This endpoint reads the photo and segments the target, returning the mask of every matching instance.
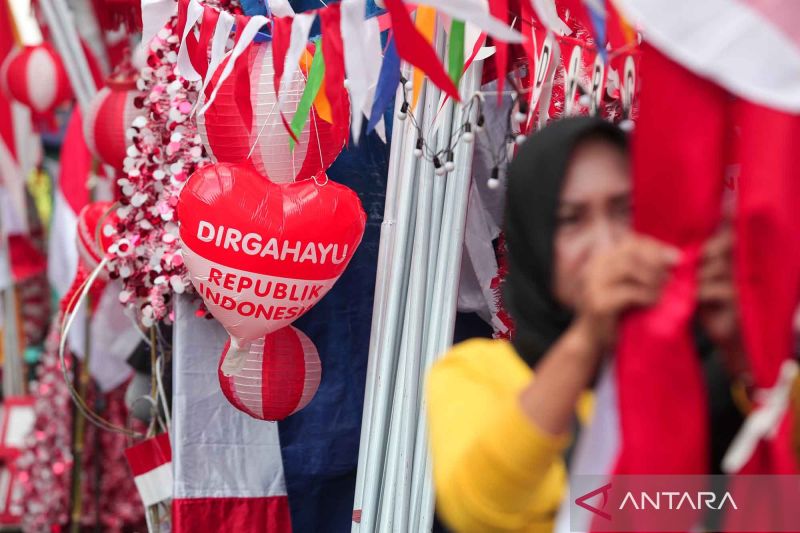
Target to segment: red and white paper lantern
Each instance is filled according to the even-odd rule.
[[[203,110],[206,100],[215,89],[216,82],[228,61],[223,62],[218,68],[199,104],[201,112],[197,116],[197,127],[205,148],[212,159],[219,162],[241,163],[249,159],[258,172],[276,183],[284,183],[322,175],[343,149],[349,133],[349,124],[332,124],[321,119],[312,107],[306,125],[298,137],[298,142],[292,150],[289,142],[290,138],[281,115],[288,121],[292,120],[305,87],[305,76],[297,69],[283,93],[282,110],[278,110],[278,96],[274,89],[274,73],[272,49],[269,43],[253,43],[238,61],[246,63],[247,75],[241,76],[240,65],[236,65],[232,74],[224,80],[208,109]],[[244,99],[249,99],[250,107],[240,105]]]
[[[221,388],[228,401],[238,409],[257,419],[274,421],[281,420],[305,407],[313,399],[321,380],[321,365],[317,349],[312,342],[304,333],[293,327],[288,326],[255,341],[249,347],[243,369],[236,375],[226,376],[221,367],[230,347],[230,341],[226,344],[218,373]]]
[[[52,113],[56,108],[69,100],[73,96],[66,71],[60,58],[50,43],[45,43],[34,46],[26,46],[10,53],[0,68],[0,78],[5,93],[14,100],[30,108],[36,115],[46,115]]]
[[[90,271],[94,270],[100,263],[112,244],[116,223],[118,219],[116,213],[112,208],[113,202],[94,202],[85,206],[80,212],[78,217],[77,238],[77,245],[79,256],[86,268]]]
[[[104,163],[118,170],[122,170],[127,150],[132,141],[126,137],[126,132],[137,116],[144,116],[144,109],[134,107],[134,99],[142,94],[136,89],[134,80],[109,80],[106,86],[101,89],[93,99],[84,117],[84,134],[87,144],[94,156]]]

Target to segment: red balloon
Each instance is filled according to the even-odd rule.
[[[0,69],[0,77],[4,90],[9,97],[30,108],[36,115],[47,115],[66,102],[72,97],[72,90],[64,67],[60,57],[49,42],[34,46],[26,46],[9,54]]]
[[[283,184],[272,183],[248,166],[218,163],[202,167],[191,176],[181,192],[177,209],[184,259],[193,284],[211,312],[230,334],[236,356],[228,355],[221,368],[227,374],[234,374],[240,370],[250,343],[288,325],[301,316],[326,294],[347,266],[362,238],[366,217],[358,197],[351,189],[331,181],[319,184],[312,180]]]
[[[275,421],[281,420],[305,407],[313,398],[319,386],[321,378],[321,365],[316,347],[305,334],[290,325],[255,341],[251,344],[242,371],[233,376],[226,376],[220,368],[228,353],[230,342],[226,343],[221,360],[218,375],[222,391],[231,404],[240,410],[257,419]]]

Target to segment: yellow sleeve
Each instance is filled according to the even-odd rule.
[[[551,526],[565,488],[566,478],[561,454],[569,442],[569,435],[554,437],[537,428],[526,416],[518,402],[519,393],[532,378],[531,370],[518,358],[511,345],[502,341],[472,340],[457,346],[430,371],[427,386],[429,422],[438,513],[455,532],[539,530],[536,526]]]

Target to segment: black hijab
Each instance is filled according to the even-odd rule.
[[[555,301],[553,288],[554,240],[557,227],[557,213],[567,167],[574,152],[580,143],[590,138],[604,140],[624,151],[628,150],[626,136],[618,127],[601,119],[592,117],[574,117],[556,121],[533,135],[523,143],[509,168],[505,214],[505,233],[508,269],[503,292],[504,302],[515,322],[514,348],[530,366],[534,366],[549,348],[568,327],[572,319],[572,313]]]

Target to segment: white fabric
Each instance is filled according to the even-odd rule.
[[[381,66],[383,58],[379,24],[378,19],[374,17],[364,21],[360,31],[363,32],[363,45],[365,49],[365,60],[368,64],[367,71],[369,78],[367,90],[362,108],[364,115],[368,118],[370,117]],[[386,143],[385,123],[382,115],[375,127],[376,132],[384,143]]]
[[[795,360],[785,360],[781,367],[776,384],[771,389],[758,391],[759,399],[759,405],[748,415],[737,434],[731,443],[722,461],[722,470],[728,474],[734,474],[740,471],[750,459],[758,444],[763,439],[770,439],[775,437],[785,413],[789,406],[790,397],[793,385],[800,371],[798,364]]]
[[[218,67],[224,58],[226,45],[235,20],[232,14],[221,10],[211,42],[211,51],[208,69],[201,89],[200,94],[205,94],[206,89]],[[201,98],[198,98],[193,110],[196,110]]]
[[[357,145],[359,140],[363,118],[363,109],[372,76],[368,69],[375,66],[368,61],[368,57],[372,51],[368,50],[367,33],[362,31],[365,24],[364,18],[365,16],[366,0],[341,0],[341,16],[340,27],[344,50],[344,60],[351,104],[351,130],[354,141]]]
[[[617,387],[613,362],[608,362],[603,368],[595,392],[594,412],[591,421],[582,430],[578,437],[569,470],[569,476],[571,480],[578,476],[610,476],[620,449],[620,428],[617,398]],[[565,495],[555,522],[554,533],[589,532],[591,525],[588,521],[588,513],[580,513],[575,518],[587,519],[586,523],[571,523],[570,509],[574,499],[572,493]],[[570,482],[570,487],[575,484]]]
[[[134,323],[124,312],[124,308],[119,301],[119,295],[121,288],[119,282],[108,283],[93,315],[91,331],[91,354],[89,364],[89,371],[104,393],[114,389],[127,380],[131,373],[131,369],[126,360],[139,344],[141,337]]]
[[[134,477],[135,484],[145,507],[170,499],[172,496],[173,476],[172,471],[172,463],[165,463],[143,474]]]
[[[194,67],[189,57],[187,38],[194,30],[194,26],[203,15],[204,9],[198,0],[190,0],[187,10],[187,18],[181,39],[177,62],[177,67],[179,74],[189,81],[199,81],[201,77]]]
[[[64,197],[60,189],[56,187],[54,193],[54,199],[49,242],[48,243],[48,279],[51,285],[59,296],[63,296],[68,291],[77,271],[78,255],[76,243],[77,235],[77,214],[73,212],[69,204]]]
[[[459,20],[471,23],[478,27],[489,35],[500,40],[510,43],[521,43],[524,38],[521,34],[500,20],[490,15],[488,2],[484,0],[425,0],[419,3],[433,7],[441,12]]]
[[[299,70],[299,61],[302,54],[306,47],[311,26],[316,17],[316,13],[304,13],[294,17],[292,24],[289,46],[285,56],[284,68],[280,86],[278,102],[278,111],[282,112],[284,102],[285,102],[290,86],[293,82],[295,73]]]
[[[228,335],[216,321],[195,317],[196,304],[189,297],[181,296],[176,301],[173,352],[173,412],[172,439],[175,498],[228,497],[258,497],[286,495],[277,424],[257,420],[235,409],[225,398],[220,388],[217,373],[217,364]]]
[[[267,0],[268,6],[273,16],[278,17],[287,17],[294,16],[295,13],[288,0]]]
[[[569,35],[572,33],[569,27],[558,15],[555,3],[555,0],[530,0],[533,8],[541,21],[549,30],[562,35]]]
[[[701,76],[709,78],[746,100],[792,113],[800,113],[800,48],[796,42],[773,23],[754,6],[739,0],[623,0],[616,0],[616,4],[623,14],[641,29],[645,38],[672,59]],[[787,15],[797,18],[800,4],[793,0],[782,2]]]

